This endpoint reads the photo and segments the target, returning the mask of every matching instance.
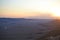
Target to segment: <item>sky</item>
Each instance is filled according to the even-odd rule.
[[[37,17],[44,18],[48,18],[52,17],[57,16],[59,15],[60,17],[60,0],[0,0],[1,1],[1,5],[0,10],[1,11],[0,16],[1,17],[14,18],[27,18],[31,17],[36,18]]]

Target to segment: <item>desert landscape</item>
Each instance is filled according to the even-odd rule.
[[[36,39],[39,40],[60,40],[60,19],[56,19],[47,24],[44,25],[49,26],[53,27],[51,28],[53,29],[49,31],[45,34],[47,35],[42,36],[44,37],[38,38]]]
[[[36,19],[31,19],[17,18],[18,19],[14,18],[16,19],[12,18],[14,19],[10,18],[0,18],[0,39],[3,40],[51,40],[56,39],[54,40],[58,39],[59,40],[60,36],[60,27],[59,23],[60,25],[60,20],[59,20],[53,19],[55,20],[51,19],[38,19],[40,20]],[[52,37],[52,38],[51,39],[51,37]]]

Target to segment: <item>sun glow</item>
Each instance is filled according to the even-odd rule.
[[[58,0],[2,0],[1,10],[0,8],[1,11],[2,9],[2,13],[0,13],[0,17],[11,17],[24,18],[32,16],[35,17],[36,16],[37,17],[38,16],[42,18],[41,15],[45,18],[46,17],[50,18],[51,17],[60,17],[60,1]],[[47,17],[47,15],[48,15],[48,16]]]
[[[59,17],[60,17],[60,13],[56,13],[56,14],[53,15]]]
[[[60,9],[58,8],[52,8],[52,10],[53,14],[51,14],[55,17],[60,17]]]

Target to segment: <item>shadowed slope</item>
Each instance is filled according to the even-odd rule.
[[[45,25],[44,23],[45,26],[50,26],[54,28],[50,31],[46,33],[47,34],[40,38],[37,38],[37,40],[60,40],[60,19],[59,19],[52,21],[49,23]],[[42,26],[43,26],[43,25],[42,24]]]

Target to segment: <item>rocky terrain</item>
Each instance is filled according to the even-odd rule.
[[[47,32],[46,33],[43,37],[38,38],[35,40],[60,40],[60,19],[56,19],[50,22],[51,23],[43,24],[43,25],[52,27],[52,30],[51,30]]]
[[[51,19],[31,19],[17,18],[0,18],[0,40],[35,40],[36,38],[41,37],[46,33],[47,30],[48,32],[48,27],[44,26],[46,25],[43,26],[41,25],[47,23],[53,20]]]

